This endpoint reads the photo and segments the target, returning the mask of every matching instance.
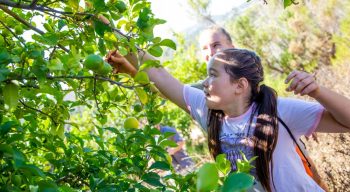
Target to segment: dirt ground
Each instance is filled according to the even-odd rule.
[[[332,134],[318,133],[318,141],[311,139],[307,140],[303,139],[307,147],[308,152],[320,173],[321,177],[325,180],[329,187],[330,191],[341,192],[350,191],[350,133],[336,134]],[[318,82],[322,85],[350,98],[350,64],[334,67],[328,66],[323,68],[318,71],[316,76]]]

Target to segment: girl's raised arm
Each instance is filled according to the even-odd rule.
[[[168,99],[174,103],[187,112],[189,112],[186,105],[183,95],[183,89],[184,85],[181,83],[163,68],[157,68],[153,67],[145,70],[147,73],[151,81],[155,83],[155,85],[162,94]],[[113,51],[108,54],[106,59],[118,72],[122,72],[127,73],[133,76],[136,75],[137,71],[130,62],[116,51]],[[142,52],[143,63],[148,60],[155,60],[153,57],[146,53]],[[134,58],[130,58],[129,60],[138,61]]]
[[[330,90],[324,87],[320,87],[316,82],[313,76],[305,72],[299,71],[294,71],[286,78],[286,83],[291,82],[286,91],[294,91],[294,94],[308,95],[312,97],[318,101],[325,109],[320,122],[316,130],[318,132],[339,133],[346,132],[350,132],[350,101],[349,99]]]

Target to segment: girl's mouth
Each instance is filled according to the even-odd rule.
[[[210,97],[210,93],[209,95],[208,91],[204,90],[204,93],[206,97]]]

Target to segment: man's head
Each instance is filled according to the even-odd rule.
[[[208,62],[211,57],[217,52],[226,49],[230,48],[234,48],[231,38],[227,31],[223,28],[218,26],[212,26],[206,29],[201,33],[199,41],[201,50],[202,50],[202,54],[205,61]]]

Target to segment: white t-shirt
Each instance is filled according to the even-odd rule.
[[[279,122],[279,129],[277,145],[273,154],[273,178],[275,189],[273,189],[272,181],[270,181],[273,191],[283,192],[294,191],[302,192],[303,191],[324,191],[314,182],[312,178],[308,176],[304,168],[301,160],[295,149],[295,144],[285,128]],[[239,151],[242,151],[248,159],[254,157],[253,147],[250,138],[254,133],[256,119],[253,117],[252,125],[249,126],[251,114],[256,104],[252,104],[247,112],[237,117],[231,118],[225,116],[219,135],[222,150],[230,161],[233,169],[235,169],[235,163],[237,158],[241,158]],[[298,139],[303,135],[310,136],[316,128],[321,118],[324,109],[319,103],[307,102],[295,99],[283,98],[278,98],[277,105],[278,115],[287,125],[296,139]],[[207,123],[208,109],[206,105],[206,100],[203,91],[186,85],[185,84],[183,93],[186,104],[192,116],[201,126],[207,132]],[[255,169],[251,172],[255,176]]]

